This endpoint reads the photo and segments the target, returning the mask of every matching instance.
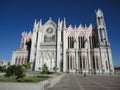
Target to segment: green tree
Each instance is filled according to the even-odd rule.
[[[18,66],[16,67],[15,76],[17,76],[16,79],[23,78],[25,75],[25,71],[22,66]]]
[[[48,68],[46,64],[43,64],[42,69],[42,73],[44,74],[48,74],[49,72]]]
[[[5,76],[9,77],[13,75],[15,75],[16,66],[14,65],[12,66],[10,66],[7,68]]]
[[[5,66],[0,66],[0,72],[5,72],[6,70],[6,66],[4,65]]]
[[[10,66],[7,68],[5,76],[9,77],[12,76],[16,76],[16,79],[23,78],[25,75],[25,71],[22,66],[18,66],[14,65],[12,66]]]
[[[23,64],[22,66],[25,71],[29,71],[31,67],[31,63],[27,63],[29,64]]]
[[[8,63],[8,66],[10,66],[10,62],[8,61],[7,65]]]

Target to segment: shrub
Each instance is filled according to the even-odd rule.
[[[15,74],[13,72],[14,67],[13,69],[11,66],[9,66],[6,71],[6,72],[5,76],[9,77]]]
[[[46,64],[43,64],[42,73],[44,74],[48,74],[49,72],[48,68]]]
[[[19,82],[29,82],[33,81],[32,78],[20,78],[16,80]]]
[[[16,68],[15,75],[18,77],[15,79],[23,78],[25,76],[24,72],[24,68],[23,70],[22,66],[17,66]]]
[[[5,72],[6,70],[6,66],[0,66],[0,72]]]
[[[9,77],[12,76],[16,76],[16,79],[23,78],[25,76],[24,72],[25,72],[23,68],[21,67],[23,66],[19,66],[13,65],[14,66],[10,66],[7,68],[5,76]]]

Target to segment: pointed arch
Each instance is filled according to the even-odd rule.
[[[98,46],[98,38],[96,33],[94,33],[96,32],[92,30],[92,31],[89,36],[89,40],[90,46],[89,44],[90,48],[97,48]]]
[[[68,48],[74,48],[74,37],[72,36],[73,37],[68,37]]]

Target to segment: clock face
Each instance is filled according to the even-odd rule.
[[[53,33],[53,28],[49,28],[45,31],[47,31],[47,33]]]
[[[45,32],[44,41],[47,42],[55,42],[55,32],[54,28],[50,27],[49,27],[47,28],[46,28]]]

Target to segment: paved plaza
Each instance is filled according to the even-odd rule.
[[[87,75],[85,78],[83,75],[79,74],[66,74],[64,78],[59,81],[55,86],[47,90],[120,90],[120,76],[106,75]]]

